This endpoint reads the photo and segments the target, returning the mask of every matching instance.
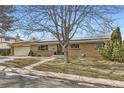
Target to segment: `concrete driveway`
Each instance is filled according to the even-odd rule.
[[[0,63],[3,63],[7,61],[12,60],[19,58],[26,58],[30,56],[25,57],[27,56],[23,57],[19,56],[21,57],[18,56],[0,56]]]

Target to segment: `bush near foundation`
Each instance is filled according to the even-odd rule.
[[[124,62],[124,50],[122,45],[122,41],[120,29],[118,26],[113,32],[111,36],[111,39],[106,42],[105,43],[99,50],[100,53],[104,58],[114,61]]]
[[[103,47],[100,48],[99,51],[102,56],[106,59],[112,60],[111,59],[113,49],[112,46],[113,48],[111,40],[107,41],[103,46]]]

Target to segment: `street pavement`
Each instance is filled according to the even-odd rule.
[[[17,75],[13,76],[15,75],[9,76],[5,76],[4,74],[2,75],[1,73],[0,78],[0,88],[95,88],[100,87],[92,84],[91,84],[80,82],[71,81],[67,80],[57,79],[48,77],[30,76],[32,75],[22,76]]]

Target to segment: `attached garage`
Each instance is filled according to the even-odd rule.
[[[29,46],[26,46],[22,47],[14,47],[14,55],[17,56],[28,56],[30,51],[30,47]]]
[[[28,56],[30,51],[31,51],[31,49],[32,45],[36,45],[34,44],[38,42],[35,41],[22,41],[18,42],[11,44],[11,55],[16,56]]]

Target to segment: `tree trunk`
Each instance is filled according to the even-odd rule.
[[[64,47],[64,62],[65,64],[69,63],[69,59],[68,52],[68,47]]]

